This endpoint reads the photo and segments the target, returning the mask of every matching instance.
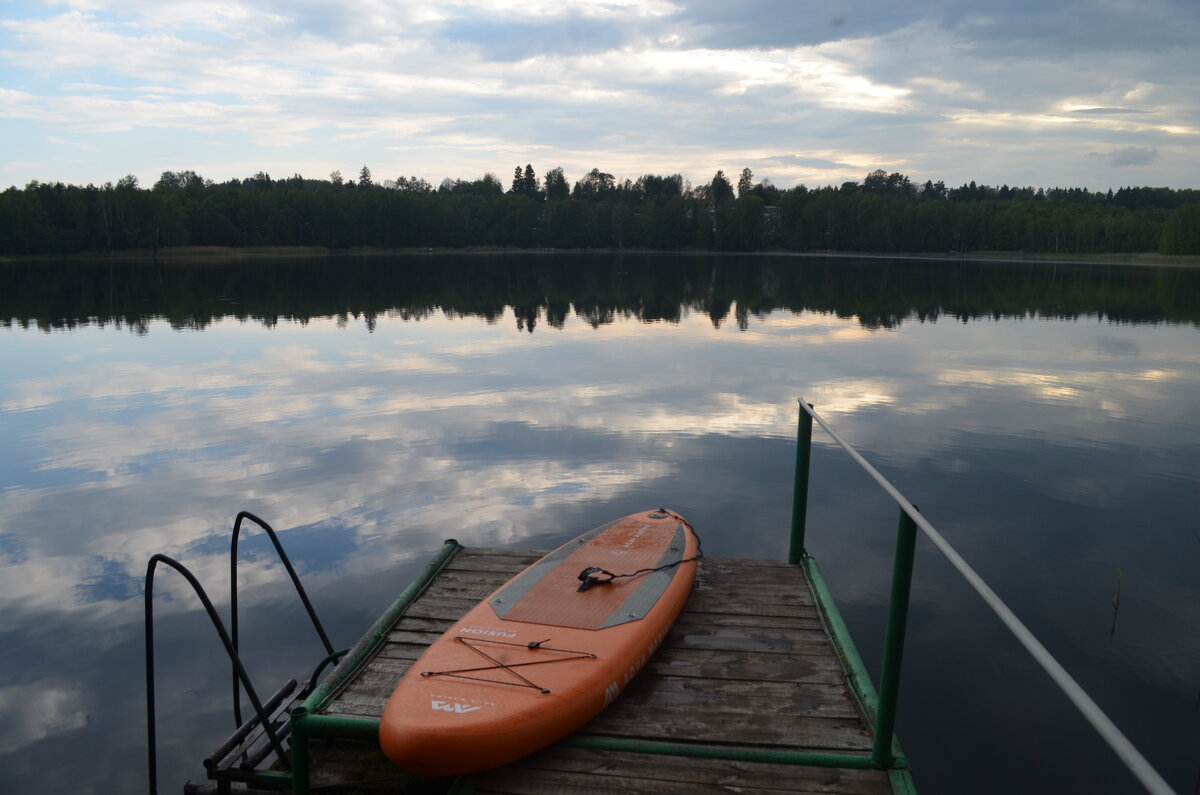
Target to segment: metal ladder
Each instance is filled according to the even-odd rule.
[[[153,583],[157,566],[160,562],[179,572],[192,587],[209,617],[231,661],[235,731],[218,749],[203,760],[209,777],[217,781],[217,792],[230,792],[232,781],[252,781],[254,770],[273,752],[281,768],[290,769],[290,755],[283,745],[291,730],[289,718],[291,707],[303,701],[313,690],[327,668],[337,664],[347,650],[335,651],[292,564],[272,527],[254,514],[243,511],[238,513],[233,526],[230,557],[230,627],[228,631],[203,587],[188,568],[169,556],[155,553],[148,561],[144,592],[145,608],[145,658],[148,748],[148,782],[150,795],[157,795],[157,757],[153,604]],[[238,544],[244,520],[250,520],[266,532],[287,572],[327,654],[302,684],[291,678],[265,702],[259,697],[240,658],[237,586]],[[254,713],[243,721],[241,698],[243,688],[252,705]]]

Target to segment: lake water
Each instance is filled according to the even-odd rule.
[[[290,261],[0,265],[0,562],[0,789],[11,792],[127,792],[145,787],[142,586],[148,556],[163,551],[189,566],[227,609],[229,527],[238,509],[251,510],[278,528],[337,647],[349,647],[448,536],[470,545],[546,548],[609,519],[661,504],[691,519],[711,556],[786,556],[798,397],[805,397],[948,537],[1181,794],[1197,791],[1200,737],[1200,271],[1168,268],[779,257],[462,256]],[[1132,778],[935,549],[919,540],[898,730],[922,793],[1136,792]],[[890,500],[816,429],[807,536],[872,673],[877,676],[897,516]],[[160,785],[165,793],[204,775],[199,761],[232,730],[227,662],[182,578],[160,568],[158,622]],[[323,652],[261,533],[242,542],[243,639],[251,673],[263,691],[310,668]]]

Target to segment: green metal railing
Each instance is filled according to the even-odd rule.
[[[855,663],[856,653],[846,654],[851,682],[875,724],[871,762],[874,767],[892,769],[907,767],[904,760],[895,753],[894,731],[917,530],[921,529],[1040,665],[1147,790],[1154,795],[1173,795],[1177,794],[1066,671],[939,532],[919,513],[918,509],[818,415],[812,405],[800,399],[800,406],[792,523],[788,562],[806,566],[819,602],[823,602],[835,639],[850,640],[828,592],[805,545],[806,514],[813,420],[890,495],[899,507],[899,524],[878,697],[874,693],[868,676]]]

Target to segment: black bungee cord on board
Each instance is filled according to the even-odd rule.
[[[643,574],[667,569],[686,563],[700,560],[703,556],[702,546],[700,537],[689,522],[677,513],[664,508],[658,508],[658,512],[673,517],[686,526],[696,540],[697,544],[697,554],[693,557],[682,559],[656,567],[640,569],[631,573],[617,574],[600,567],[589,567],[580,572],[578,579],[582,582],[576,592],[583,592],[595,585],[608,585],[618,579],[629,578]]]

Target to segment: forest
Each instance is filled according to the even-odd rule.
[[[148,189],[132,175],[97,187],[32,182],[0,192],[0,256],[56,256],[194,246],[306,246],[340,250],[368,247],[391,249],[498,247],[527,249],[936,253],[1001,252],[1085,254],[1129,253],[1200,254],[1200,190],[1141,187],[1096,192],[1080,188],[1036,188],[967,184],[951,189],[940,181],[918,184],[903,174],[878,171],[839,186],[778,188],[745,168],[735,180],[718,171],[709,183],[693,186],[676,173],[620,180],[595,168],[572,184],[560,167],[539,176],[530,164],[515,167],[509,187],[491,172],[475,180],[445,179],[436,187],[416,176],[377,181],[365,165],[354,180],[333,172],[328,179],[272,178],[266,172],[217,184],[192,171],[166,172]]]

